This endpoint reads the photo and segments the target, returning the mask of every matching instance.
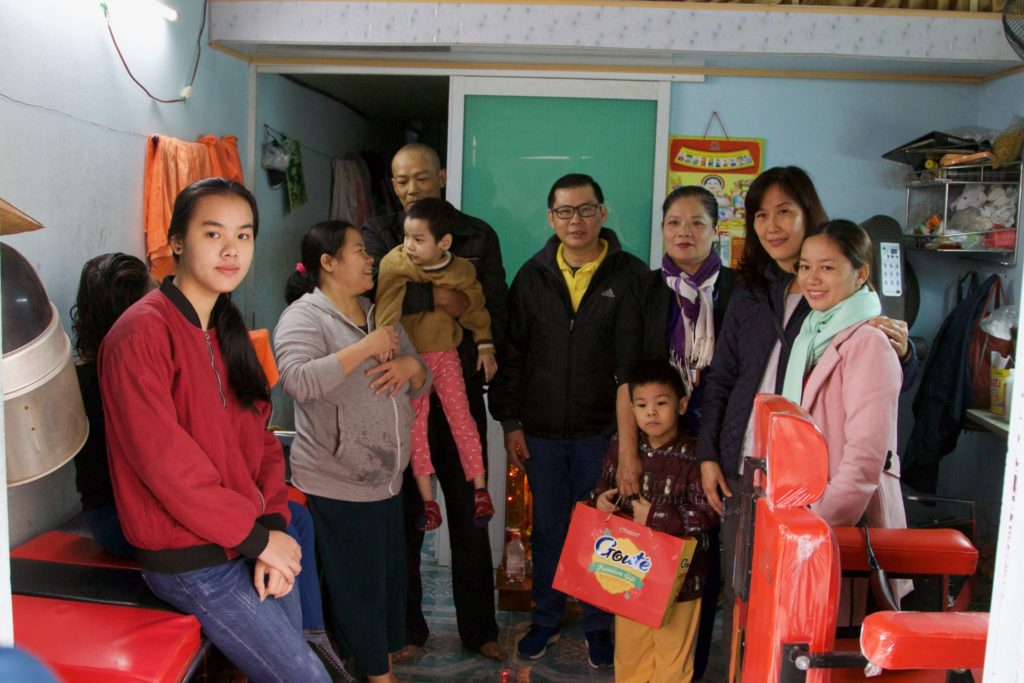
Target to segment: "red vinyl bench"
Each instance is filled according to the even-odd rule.
[[[189,679],[209,650],[196,617],[178,613],[150,593],[144,585],[137,563],[106,554],[92,538],[53,530],[11,550],[11,566],[15,643],[44,661],[67,683],[147,682],[174,683]]]

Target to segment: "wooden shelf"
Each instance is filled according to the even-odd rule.
[[[998,415],[988,410],[972,408],[967,410],[967,420],[982,428],[992,432],[1004,438],[1008,438],[1009,424],[1006,416]]]

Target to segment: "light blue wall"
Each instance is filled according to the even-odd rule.
[[[387,129],[369,122],[340,103],[317,94],[278,75],[262,74],[257,78],[257,141],[261,144],[265,124],[300,141],[308,203],[289,212],[284,187],[272,191],[262,168],[255,175],[255,192],[261,212],[260,234],[257,240],[257,260],[251,275],[251,286],[240,288],[253,293],[251,302],[244,295],[237,299],[247,314],[246,322],[257,328],[274,328],[285,305],[283,294],[285,281],[299,259],[302,236],[312,224],[330,219],[332,179],[331,161],[362,150],[388,148]],[[275,408],[273,422],[290,429],[293,423],[292,403],[277,387],[273,393]]]
[[[973,86],[965,86],[865,81],[760,78],[710,78],[703,84],[681,83],[672,85],[670,134],[701,136],[713,111],[718,111],[729,135],[736,137],[757,137],[766,139],[764,167],[796,164],[810,173],[830,216],[862,220],[880,212],[899,218],[904,210],[903,176],[905,167],[882,159],[881,154],[927,131],[974,123],[977,113]],[[708,135],[722,135],[715,125]]]
[[[880,212],[904,221],[905,205],[903,179],[907,167],[880,158],[884,152],[929,131],[976,125],[1004,129],[1012,113],[1024,113],[1024,76],[1020,75],[983,85],[949,85],[863,81],[838,81],[756,78],[710,79],[704,84],[673,84],[670,134],[701,135],[713,110],[718,112],[731,136],[766,138],[766,166],[796,164],[811,174],[829,215],[860,221]],[[994,540],[1006,441],[986,432],[964,432],[955,451],[942,462],[939,494],[977,500],[981,541]],[[909,259],[921,283],[921,309],[911,333],[931,340],[954,304],[954,282],[962,272],[975,268],[984,275],[997,270],[1003,274],[1013,300],[1019,300],[1020,267],[1012,268],[961,259],[949,254],[909,252]],[[912,425],[911,403],[916,386],[902,396],[900,415],[900,443],[905,442]]]
[[[204,133],[234,134],[244,141],[246,127],[247,65],[208,48],[202,37],[203,54],[192,97],[186,104],[163,105],[153,102],[130,81],[114,51],[97,2],[69,2],[65,0],[35,0],[31,2],[4,2],[0,15],[3,30],[0,51],[0,195],[47,226],[44,230],[3,239],[31,261],[67,326],[81,265],[92,255],[119,250],[143,257],[142,196],[145,147],[148,134],[157,133],[191,140]],[[136,76],[158,97],[174,98],[189,77],[203,3],[192,0],[168,0],[181,14],[179,21],[128,26],[114,18],[114,29],[123,51]],[[61,522],[78,508],[72,465],[37,482],[8,490],[11,540],[13,545]]]

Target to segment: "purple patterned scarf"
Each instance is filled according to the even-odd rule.
[[[717,253],[712,250],[697,272],[692,275],[684,273],[667,254],[662,259],[662,278],[674,295],[679,305],[670,307],[669,339],[670,361],[688,383],[691,379],[691,369],[704,369],[710,364],[715,342],[713,311],[713,290],[723,263]]]

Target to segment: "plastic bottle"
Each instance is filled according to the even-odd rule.
[[[526,551],[521,539],[521,534],[519,530],[513,530],[511,533],[511,538],[506,547],[506,560],[505,569],[507,579],[511,582],[522,582],[525,577],[525,559]]]

